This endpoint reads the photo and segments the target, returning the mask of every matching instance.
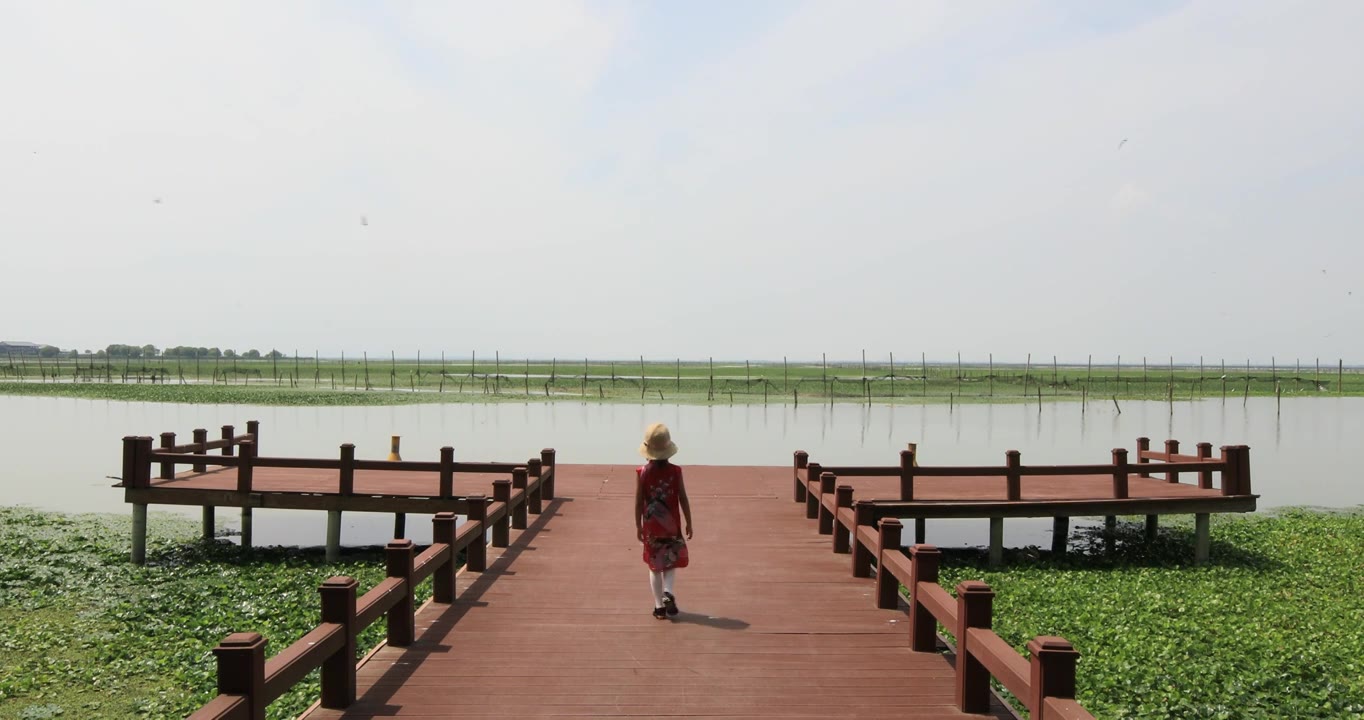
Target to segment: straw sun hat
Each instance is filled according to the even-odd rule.
[[[668,459],[677,453],[678,447],[671,439],[669,430],[663,423],[653,423],[645,430],[644,440],[639,448],[640,455],[651,460],[657,460]]]

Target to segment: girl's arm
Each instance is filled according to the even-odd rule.
[[[681,472],[679,469],[678,480],[678,492],[680,504],[686,523],[685,534],[688,539],[692,538],[692,519],[689,501]]]
[[[637,476],[635,500],[635,521],[637,532],[637,538],[643,543],[642,523],[644,508],[644,495],[642,485],[639,479],[639,474],[637,470]]]

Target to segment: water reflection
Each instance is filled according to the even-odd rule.
[[[332,457],[342,442],[355,442],[359,458],[384,458],[390,434],[402,435],[404,459],[437,459],[439,447],[451,444],[460,460],[519,460],[552,445],[566,463],[634,463],[641,428],[656,419],[669,423],[683,450],[682,463],[786,465],[794,449],[805,449],[822,462],[833,464],[892,464],[906,442],[918,442],[923,464],[1002,464],[1006,449],[1020,449],[1025,464],[1107,462],[1111,447],[1133,448],[1136,436],[1149,435],[1156,446],[1169,436],[1184,443],[1247,444],[1252,448],[1253,481],[1264,508],[1279,505],[1351,506],[1364,503],[1364,488],[1344,439],[1364,437],[1364,398],[1291,398],[1277,408],[1274,397],[1191,402],[1122,402],[1120,414],[1111,402],[1022,404],[853,405],[849,404],[676,406],[663,404],[527,403],[424,405],[369,408],[283,408],[132,403],[66,398],[0,397],[0,502],[71,511],[126,511],[120,492],[108,488],[120,468],[119,437],[174,430],[186,438],[194,427],[207,427],[213,437],[222,424],[261,419],[263,454]],[[255,534],[260,543],[318,543],[323,535],[323,514],[256,511]],[[389,516],[349,513],[344,531],[348,542],[383,542],[392,531]],[[983,543],[985,521],[930,522],[930,540],[942,544]],[[1049,523],[1007,522],[1006,543],[1045,543]],[[430,530],[423,519],[410,518],[408,525],[420,540]]]

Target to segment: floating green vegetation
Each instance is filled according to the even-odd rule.
[[[1148,544],[1138,523],[1120,523],[1113,552],[1107,551],[1101,530],[1082,533],[1068,555],[1059,558],[1034,550],[1010,552],[1002,569],[989,569],[979,552],[945,552],[940,582],[951,590],[961,580],[982,579],[994,589],[994,629],[1020,652],[1035,635],[1060,635],[1071,641],[1082,654],[1077,676],[1079,700],[1097,717],[1171,719],[1336,718],[1364,716],[1364,585],[1364,514],[1292,510],[1273,515],[1213,518],[1211,564],[1192,568],[1192,527],[1179,525],[1163,529],[1156,541]]]
[[[216,695],[216,662],[210,651],[224,635],[238,631],[258,631],[270,641],[266,654],[275,654],[317,625],[320,613],[317,586],[333,574],[357,577],[362,592],[384,578],[381,550],[350,551],[336,564],[325,564],[321,549],[265,548],[245,552],[228,542],[202,543],[194,540],[198,525],[177,516],[158,517],[150,526],[146,567],[128,563],[129,519],[118,516],[72,516],[0,506],[0,662],[0,718],[182,718]],[[319,696],[317,672],[270,706],[271,718],[294,717]],[[361,653],[381,641],[383,622],[371,626],[358,640]],[[430,581],[416,589],[419,602],[430,596]]]

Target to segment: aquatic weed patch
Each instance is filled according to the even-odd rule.
[[[1192,568],[1192,528],[1183,524],[1163,528],[1155,543],[1146,543],[1140,524],[1120,523],[1112,553],[1107,551],[1101,529],[1080,533],[1067,557],[1029,551],[1010,552],[1004,567],[990,570],[979,552],[945,551],[941,583],[950,589],[964,579],[982,579],[995,590],[994,630],[1021,652],[1035,635],[1060,635],[1071,641],[1082,654],[1077,677],[1079,700],[1098,718],[1339,718],[1364,716],[1364,585],[1364,514],[1288,510],[1275,515],[1213,518],[1211,564]]]
[[[357,577],[362,592],[384,578],[384,561],[379,550],[353,551],[336,564],[325,564],[321,551],[266,547],[245,553],[225,542],[201,543],[194,540],[198,524],[172,515],[158,518],[148,538],[148,565],[142,568],[127,562],[129,520],[119,516],[70,516],[0,506],[0,646],[0,717],[182,718],[216,694],[216,665],[210,650],[226,633],[255,630],[271,640],[266,653],[275,654],[319,623],[318,585],[333,574]],[[316,672],[310,678],[270,706],[270,717],[294,717],[318,696]],[[363,651],[382,640],[382,622],[363,633],[357,646]],[[417,589],[419,602],[430,595],[429,581]]]

